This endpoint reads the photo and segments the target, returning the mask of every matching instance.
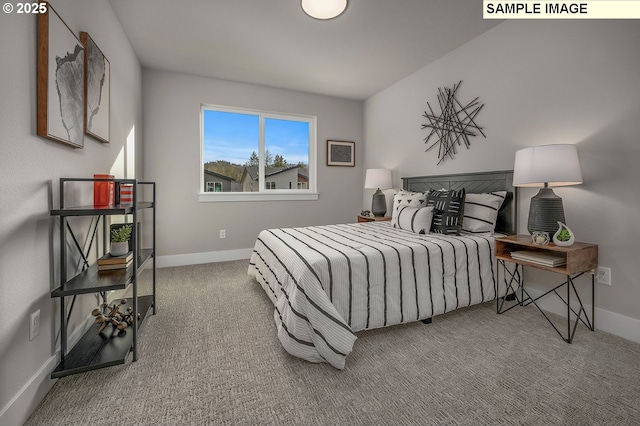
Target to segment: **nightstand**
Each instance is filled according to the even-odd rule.
[[[512,293],[518,302],[505,309],[505,298],[497,298],[496,311],[501,314],[517,306],[526,306],[533,303],[562,338],[568,343],[572,342],[579,321],[594,332],[594,288],[595,276],[593,272],[598,266],[598,246],[594,244],[577,242],[568,247],[561,247],[554,244],[542,245],[535,245],[529,235],[513,235],[496,239],[495,246],[495,253],[497,261],[496,280],[496,296],[500,282],[500,271],[502,270],[504,283],[507,288],[507,294]],[[524,272],[525,267],[544,270],[565,276],[565,281],[559,284],[536,298],[531,297],[525,288]],[[537,301],[552,293],[559,297],[567,307],[567,320],[566,337],[538,305]],[[573,281],[584,274],[591,274],[591,319],[587,314],[580,296]],[[515,265],[512,272],[507,266],[507,262]],[[566,292],[564,296],[558,291],[566,286]],[[572,302],[570,297],[574,294],[577,301]],[[572,313],[576,317],[572,327]]]
[[[384,217],[366,216],[358,215],[357,220],[358,223],[363,222],[386,221],[390,221],[392,217]]]

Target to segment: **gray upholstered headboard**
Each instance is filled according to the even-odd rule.
[[[467,193],[482,193],[496,191],[507,191],[507,197],[499,212],[496,227],[496,232],[509,235],[517,233],[517,212],[518,196],[517,189],[513,185],[513,171],[498,171],[494,172],[483,172],[460,174],[430,176],[410,177],[403,177],[403,189],[415,192],[424,192],[431,189],[453,189],[458,190],[464,188]]]

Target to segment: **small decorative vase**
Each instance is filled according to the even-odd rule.
[[[537,245],[546,245],[550,242],[550,238],[548,233],[547,232],[539,231],[534,231],[532,234],[532,242]]]
[[[130,242],[127,241],[123,242],[111,242],[110,254],[113,256],[123,256],[127,254],[129,250],[129,243]]]
[[[553,241],[555,245],[560,246],[570,246],[575,243],[575,238],[573,232],[563,223],[558,221],[559,228],[553,236]],[[568,234],[568,239],[566,238]]]

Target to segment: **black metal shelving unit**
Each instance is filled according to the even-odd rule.
[[[51,292],[51,298],[60,298],[60,310],[61,332],[60,344],[61,360],[50,376],[55,378],[124,363],[129,353],[133,354],[133,361],[138,360],[137,336],[140,325],[150,309],[156,315],[156,258],[155,254],[156,214],[156,195],[155,182],[139,182],[134,179],[112,179],[60,178],[60,208],[51,210],[50,215],[60,217],[60,285]],[[68,321],[78,294],[100,293],[105,300],[107,291],[124,289],[132,285],[132,297],[127,300],[126,306],[133,306],[133,324],[122,332],[107,326],[106,333],[98,333],[99,324],[90,327],[71,350],[68,350]],[[101,257],[97,242],[98,226],[102,221],[102,255],[107,252],[108,233],[106,219],[110,215],[129,215],[132,219],[131,245],[135,253],[132,265],[125,269],[99,273],[97,264],[90,264],[88,259],[95,241],[96,258]],[[133,202],[129,205],[118,204],[106,207],[85,206],[65,207],[65,189],[68,183],[114,182],[114,185],[128,184],[133,186]],[[86,254],[79,244],[67,219],[76,216],[97,216]],[[152,247],[139,250],[138,220],[139,210],[152,209]],[[68,278],[67,263],[67,236],[71,236],[83,262],[82,270],[72,278]],[[152,295],[138,296],[138,276],[150,260],[152,264]],[[152,201],[138,201],[139,189],[151,188]],[[73,297],[68,310],[66,306],[66,297]]]

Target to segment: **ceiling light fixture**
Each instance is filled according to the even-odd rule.
[[[326,20],[334,18],[342,14],[346,10],[347,4],[347,0],[301,0],[301,7],[306,14],[313,18],[321,20]]]

